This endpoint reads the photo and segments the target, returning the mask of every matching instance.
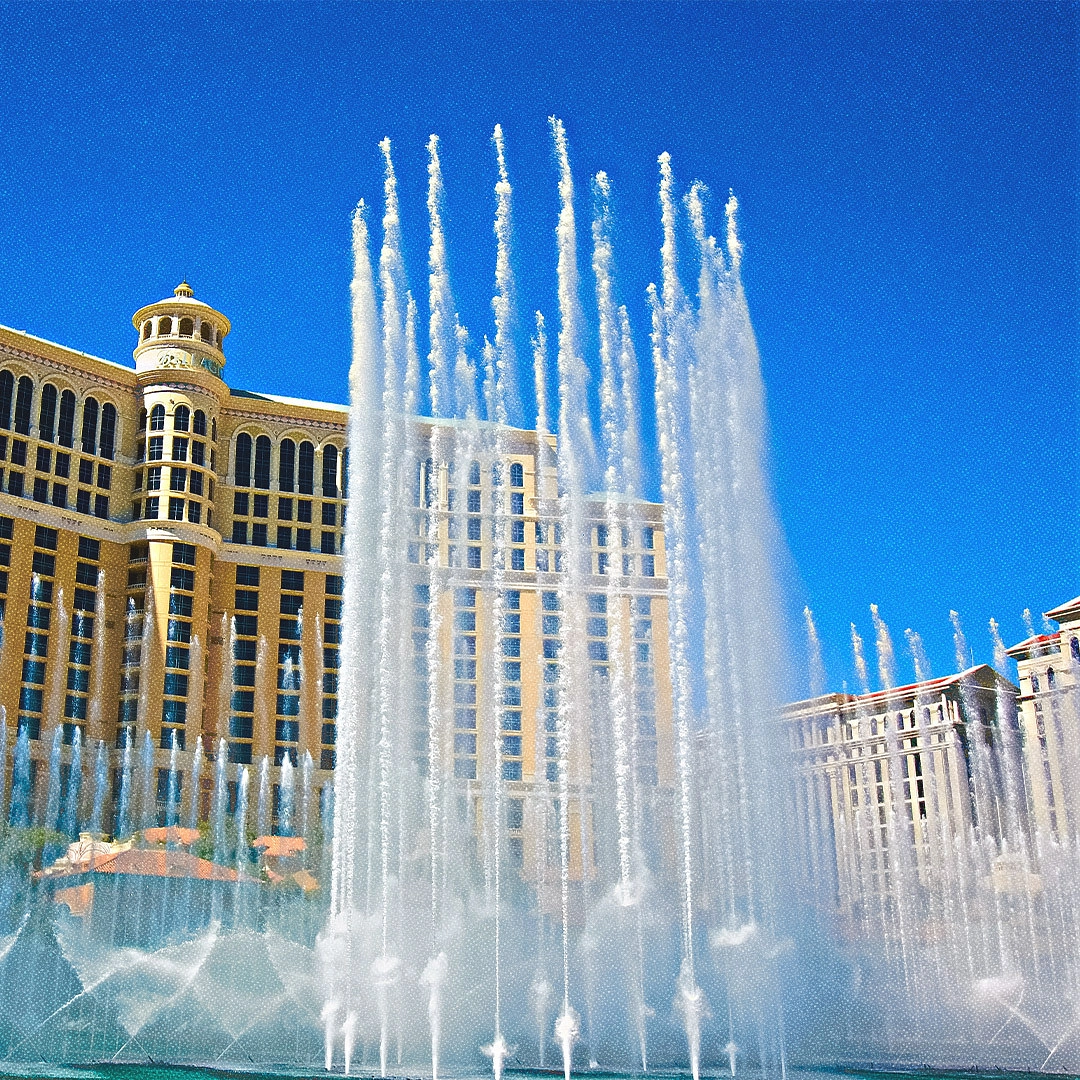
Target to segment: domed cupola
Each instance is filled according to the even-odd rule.
[[[137,372],[173,368],[192,368],[206,371],[221,379],[225,361],[222,344],[232,326],[224,315],[194,297],[191,287],[184,280],[175,288],[174,295],[142,308],[134,314],[132,321],[139,334],[139,342],[133,353]]]

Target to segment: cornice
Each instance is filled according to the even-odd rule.
[[[136,390],[135,371],[131,370],[132,381],[126,384],[114,377],[94,371],[90,371],[85,367],[77,367],[72,363],[67,363],[41,353],[18,348],[6,342],[0,341],[0,354],[9,356],[28,363],[36,363],[56,371],[86,379],[93,379],[96,383],[101,384],[131,393]]]

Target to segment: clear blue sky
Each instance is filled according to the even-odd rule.
[[[401,184],[411,285],[426,295],[425,142],[431,131],[442,136],[452,274],[463,320],[477,342],[489,330],[494,254],[492,125],[503,123],[515,191],[516,263],[523,320],[538,306],[555,319],[555,174],[546,117],[566,120],[585,226],[588,175],[604,167],[617,187],[619,288],[646,356],[645,284],[658,275],[657,153],[669,149],[681,185],[700,177],[720,197],[732,186],[741,198],[744,276],[768,384],[776,497],[794,563],[791,613],[808,602],[817,613],[832,687],[851,677],[848,621],[872,638],[868,604],[878,602],[896,637],[902,677],[911,673],[901,646],[905,626],[923,633],[936,673],[952,670],[950,607],[960,610],[977,660],[989,660],[988,617],[997,616],[1009,643],[1022,637],[1021,609],[1043,610],[1080,593],[1077,451],[1077,7],[1063,4],[448,4],[4,6],[0,11],[0,322],[94,353],[130,363],[132,312],[188,277],[198,294],[233,318],[227,377],[232,385],[343,401],[348,350],[349,211],[361,196],[377,205],[382,191],[378,139],[391,136]],[[581,229],[583,292],[588,286],[586,228]]]

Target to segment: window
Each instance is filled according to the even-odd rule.
[[[513,462],[510,467],[510,487],[517,488],[523,487],[523,468],[522,464],[518,462]]]
[[[55,472],[57,476],[64,478],[68,478],[70,474],[70,455],[58,451],[55,457]]]
[[[160,431],[164,430],[165,422],[165,409],[163,404],[157,404],[150,410],[150,431]]]
[[[194,334],[194,320],[189,317],[182,317],[179,321],[179,336],[192,337]]]
[[[647,550],[653,550],[654,546],[654,527],[645,527],[642,531],[642,547]]]
[[[189,482],[189,490],[191,494],[203,496],[203,474],[192,471]]]
[[[263,489],[268,489],[270,485],[271,451],[271,441],[266,435],[260,435],[255,442],[254,486]]]
[[[14,387],[14,377],[10,371],[6,370],[0,372],[0,427],[9,431],[11,424],[11,410]]]
[[[39,435],[40,439],[51,442],[54,437],[55,419],[57,400],[57,391],[55,386],[47,383],[42,387],[38,421]]]
[[[187,460],[188,443],[188,439],[183,437],[174,437],[172,440],[172,460],[182,462]]]
[[[102,407],[99,449],[100,456],[112,460],[115,455],[115,443],[117,412],[114,405],[107,403]]]
[[[252,516],[266,518],[268,515],[268,496],[256,494],[253,497],[253,503]]]
[[[337,475],[338,450],[334,445],[329,445],[324,448],[323,455],[322,486],[323,497],[336,498],[338,493]]]
[[[265,547],[268,543],[268,532],[266,523],[253,523],[251,530],[251,541],[252,545]]]
[[[295,468],[296,446],[292,440],[286,439],[280,444],[279,453],[279,490],[293,492],[295,484]],[[279,500],[279,507],[282,502],[289,501],[289,516],[291,520],[291,500]]]
[[[162,466],[153,466],[147,469],[146,477],[147,491],[159,491],[161,487]]]
[[[164,336],[171,335],[172,331],[172,319],[169,317],[163,317],[159,319],[158,326],[158,336]]]
[[[182,521],[184,518],[184,499],[172,497],[169,499],[168,514],[169,520],[176,521]]]
[[[337,525],[337,508],[335,503],[322,503],[322,525],[333,527]]]
[[[104,464],[99,464],[97,471],[97,486],[106,490],[111,489],[111,483],[112,467]]]
[[[334,554],[336,550],[336,537],[334,532],[323,531],[321,535],[321,552],[327,554]]]
[[[205,466],[205,443],[198,441],[193,441],[191,445],[191,461],[194,465]]]
[[[252,440],[248,433],[241,433],[236,439],[234,469],[234,481],[237,487],[250,487],[251,477]]]
[[[313,494],[314,474],[314,445],[309,442],[302,442],[299,447],[298,462],[298,487],[299,493],[309,495]]]
[[[655,576],[655,557],[652,555],[641,555],[641,572],[642,576],[649,577]]]
[[[511,492],[510,501],[510,508],[511,514],[519,516],[524,514],[524,496],[523,492]]]
[[[214,334],[212,325],[208,323],[201,323],[200,328],[200,336],[203,341],[209,344],[213,344],[213,340]]]
[[[147,460],[152,461],[159,461],[163,460],[163,436],[153,436],[148,439]]]
[[[176,492],[182,492],[186,489],[187,475],[187,470],[183,468],[172,467],[170,470],[170,490]]]
[[[24,376],[19,379],[15,405],[15,415],[14,426],[17,433],[25,435],[30,435],[31,410],[33,393],[33,382],[28,376]]]
[[[192,566],[196,566],[197,553],[194,545],[178,542],[174,542],[172,552],[172,561],[175,563]]]
[[[190,424],[190,409],[184,405],[178,405],[175,409],[174,414],[173,431],[189,432]]]
[[[193,433],[197,435],[206,436],[206,413],[202,410],[195,410],[193,418]]]
[[[83,450],[92,454],[96,452],[98,416],[99,408],[97,400],[91,396],[84,400],[83,412],[82,433],[81,439]]]

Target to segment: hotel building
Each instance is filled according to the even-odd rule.
[[[1020,723],[1023,731],[1025,760],[1035,826],[1042,835],[1055,841],[1075,843],[1080,835],[1080,744],[1077,737],[1080,724],[1080,596],[1044,614],[1059,625],[1057,632],[1032,636],[1007,650],[1018,666]]]
[[[1018,833],[1027,829],[1026,796],[1014,686],[985,664],[951,676],[863,695],[829,694],[785,706],[783,715],[796,765],[794,818],[801,833],[801,877],[821,910],[836,918],[843,932],[858,934],[876,912],[894,912],[905,892],[914,899],[954,877],[953,854],[958,837],[965,842],[976,823],[984,835],[1016,842]]]
[[[120,755],[128,739],[140,754],[149,732],[160,817],[168,794],[168,761],[174,742],[186,762],[198,741],[212,761],[223,739],[230,779],[239,766],[269,757],[275,785],[282,762],[313,759],[313,796],[331,783],[335,760],[346,510],[347,467],[346,406],[233,390],[224,379],[229,320],[180,284],[173,295],[135,312],[134,367],[91,356],[11,329],[0,328],[0,701],[7,713],[7,785],[15,741],[24,730],[30,739],[32,804],[42,818],[53,733],[61,726],[65,770],[77,728],[84,747],[103,741],[110,753],[110,800],[116,801]],[[496,648],[506,664],[502,737],[503,777],[524,787],[553,768],[543,658],[558,648],[557,584],[562,577],[563,543],[555,519],[554,441],[545,447],[531,431],[506,429],[504,462],[476,461],[455,481],[446,463],[418,461],[408,558],[417,576],[401,585],[412,598],[418,671],[426,648],[429,563],[445,569],[440,653],[454,676],[447,746],[453,775],[465,785],[475,782],[487,739],[477,740],[477,708],[487,692],[474,660]],[[635,674],[638,777],[647,789],[673,784],[663,529],[659,505],[636,502],[624,528],[610,531],[597,504],[590,534],[589,658],[600,675],[621,648]],[[501,626],[491,625],[493,486],[506,484],[509,566],[498,575],[507,600]],[[201,819],[208,815],[213,769],[205,768],[197,794],[178,782],[184,815],[196,796]],[[507,821],[512,847],[521,848],[521,803],[510,793]],[[417,724],[416,767],[427,768],[419,717],[401,716],[401,724]],[[442,422],[420,418],[422,446]]]

